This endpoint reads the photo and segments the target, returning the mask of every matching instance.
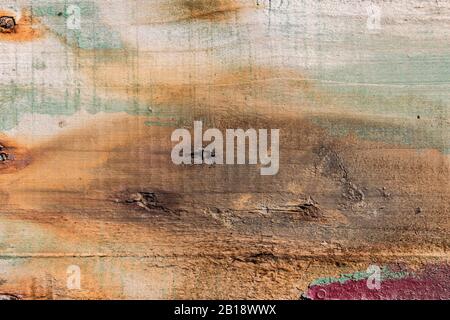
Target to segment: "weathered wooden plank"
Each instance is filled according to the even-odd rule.
[[[42,0],[2,1],[0,15],[16,17],[16,32],[0,32],[0,142],[4,156],[0,165],[0,295],[28,299],[101,298],[299,298],[315,279],[366,270],[369,265],[406,265],[409,270],[447,270],[449,236],[449,153],[450,4],[439,1],[397,0],[393,1],[293,0],[264,1],[212,0],[100,0],[69,2]],[[260,165],[175,165],[171,159],[171,132],[182,127],[192,130],[195,120],[203,121],[204,129],[280,129],[280,165],[277,175],[261,176]],[[81,271],[80,289],[74,276]],[[448,289],[437,294],[448,299]]]

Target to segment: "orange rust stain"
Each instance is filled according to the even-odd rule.
[[[14,32],[8,33],[0,32],[0,41],[11,41],[20,42],[31,41],[37,39],[41,37],[43,33],[43,29],[36,25],[37,19],[32,17],[30,12],[25,10],[22,11],[22,15],[18,21],[16,18],[17,14],[13,12],[5,10],[0,10],[0,16],[13,16],[16,20],[16,26]]]
[[[256,4],[249,1],[239,0],[180,0],[173,4],[167,5],[162,5],[159,9],[160,11],[166,13],[156,19],[152,17],[150,23],[165,23],[182,22],[190,20],[207,20],[215,22],[221,22],[238,18],[237,13],[242,10],[258,7]],[[149,10],[153,9],[155,5],[153,3],[149,3]],[[147,24],[150,21],[146,20]]]
[[[189,11],[189,18],[193,19],[218,20],[224,20],[228,18],[228,15],[236,12],[243,7],[238,1],[232,0],[184,0],[182,3],[183,9]]]

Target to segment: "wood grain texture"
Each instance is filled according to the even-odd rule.
[[[393,1],[295,0],[252,1],[242,0],[105,0],[77,1],[81,19],[79,31],[67,28],[69,2],[42,0],[1,1],[0,10],[16,17],[19,28],[17,33],[0,34],[0,144],[11,158],[0,163],[0,295],[28,299],[94,299],[257,298],[298,299],[314,279],[365,270],[370,265],[403,265],[419,270],[430,264],[448,264],[450,196],[449,173],[450,4],[445,1],[397,0]],[[171,160],[171,132],[178,127],[191,129],[196,119],[211,128],[280,128],[280,172],[275,176],[261,176],[257,166],[175,166]],[[367,7],[374,4],[381,7],[381,29],[371,30],[367,25]],[[81,290],[67,288],[67,268],[73,264],[81,268]]]

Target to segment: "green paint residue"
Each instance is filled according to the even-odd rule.
[[[111,29],[101,21],[99,14],[98,9],[94,3],[89,1],[79,1],[68,3],[54,3],[43,5],[38,1],[32,4],[32,14],[44,20],[45,24],[55,33],[59,36],[64,38],[69,45],[73,45],[85,50],[102,49],[121,49],[123,46],[119,33]],[[77,5],[80,9],[80,30],[73,30],[67,28],[67,20],[69,16],[67,12],[68,5]]]
[[[63,95],[67,98],[62,100],[63,97],[56,97],[51,91],[39,90],[32,86],[21,86],[13,84],[5,86],[0,86],[0,130],[9,130],[13,128],[18,124],[21,115],[27,113],[57,115],[71,115],[80,109],[79,99],[76,99],[76,94],[66,91]]]
[[[343,284],[348,281],[357,281],[369,279],[367,278],[373,274],[361,271],[347,274],[343,274],[338,277],[326,277],[315,280],[309,286],[324,285],[328,285],[334,283],[338,283]],[[398,279],[404,278],[412,274],[405,271],[394,272],[388,267],[386,266],[381,269],[381,280]]]
[[[361,121],[357,122],[346,119],[327,119],[320,117],[314,119],[315,123],[329,130],[332,134],[340,136],[352,133],[364,139],[411,146],[418,149],[427,148],[437,149],[446,154],[450,153],[450,97],[449,93],[450,83],[450,54],[444,53],[427,52],[423,47],[420,53],[415,53],[413,48],[400,41],[392,43],[395,39],[389,39],[388,35],[383,36],[387,38],[378,39],[388,47],[394,45],[403,53],[387,54],[385,50],[371,50],[366,56],[344,64],[339,66],[320,66],[313,71],[317,78],[316,86],[322,94],[327,105],[332,105],[355,115],[356,120],[360,114],[365,118],[372,117],[375,121]],[[358,49],[363,51],[370,43],[363,42]],[[413,44],[421,48],[422,43]],[[396,121],[391,123],[390,119]]]
[[[28,86],[14,84],[0,86],[0,131],[5,131],[10,130],[17,126],[23,114],[39,114],[69,116],[83,109],[92,114],[103,112],[107,113],[124,112],[134,115],[152,116],[147,105],[133,101],[125,101],[101,98],[97,96],[90,98],[82,98],[82,89],[76,87],[68,88],[64,91],[57,91],[50,89],[45,89],[30,85]]]
[[[417,149],[436,149],[446,154],[450,153],[449,128],[444,119],[432,121],[421,120],[414,117],[409,121],[405,120],[402,124],[398,124],[376,121],[361,121],[346,119],[333,119],[325,117],[311,117],[312,121],[316,124],[326,129],[333,135],[340,137],[353,134],[363,139],[372,141],[387,142],[391,144],[407,145]]]
[[[450,54],[413,54],[409,55],[405,54],[386,54],[386,52],[379,52],[373,59],[362,62],[349,63],[344,66],[327,71],[327,79],[352,84],[356,83],[361,84],[384,85],[400,85],[404,86],[411,85],[436,85],[449,83],[448,72],[450,69]]]
[[[150,120],[145,122],[145,125],[149,127],[181,127],[182,125],[180,118],[180,115],[177,114],[166,110],[163,111],[153,110],[151,111],[150,111],[152,116]]]

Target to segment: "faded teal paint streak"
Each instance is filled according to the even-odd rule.
[[[320,278],[313,281],[309,286],[322,285],[326,285],[334,283],[340,283],[342,284],[350,280],[355,281],[364,280],[368,278],[371,274],[364,271],[361,271],[353,273],[343,274],[338,277],[330,277]],[[386,266],[381,269],[381,280],[395,279],[399,279],[404,278],[411,275],[411,274],[405,271],[400,271],[396,272],[391,270],[389,267]]]
[[[80,22],[81,26],[81,30],[71,30],[67,28],[66,21],[68,16],[66,12],[69,3],[54,3],[43,5],[38,2],[33,2],[32,9],[33,16],[43,19],[45,23],[54,33],[63,38],[69,44],[86,50],[103,49],[120,49],[124,47],[119,34],[111,29],[101,21],[97,7],[94,3],[87,1],[80,1],[73,3],[79,7],[81,12],[81,18]]]
[[[437,121],[433,123],[419,119],[411,120],[404,120],[402,124],[397,124],[393,123],[386,118],[384,122],[379,117],[378,121],[362,120],[355,117],[354,119],[342,118],[322,117],[317,116],[310,118],[314,123],[326,129],[333,135],[340,137],[353,134],[363,139],[399,145],[404,145],[416,149],[436,149],[446,154],[450,153],[450,147],[449,140],[445,138],[449,136],[448,124],[443,121]]]
[[[125,101],[110,99],[106,99],[96,96],[86,101],[82,101],[80,88],[76,88],[68,89],[64,92],[57,93],[50,89],[38,88],[34,86],[23,86],[13,84],[0,87],[0,130],[3,131],[13,129],[19,123],[21,115],[26,114],[39,114],[69,116],[83,109],[92,114],[101,112],[110,113],[125,112],[129,114],[135,115],[152,116],[147,105],[137,103],[136,101]]]
[[[328,129],[333,134],[342,136],[349,133],[353,133],[364,139],[407,145],[417,148],[434,148],[446,153],[450,152],[449,138],[450,82],[450,55],[383,55],[379,53],[374,53],[371,59],[349,63],[341,67],[316,70],[319,77],[316,85],[324,94],[328,101],[342,110],[347,110],[355,114],[356,120],[359,112],[365,117],[372,117],[373,121],[358,120],[352,121],[315,118],[314,122]]]

